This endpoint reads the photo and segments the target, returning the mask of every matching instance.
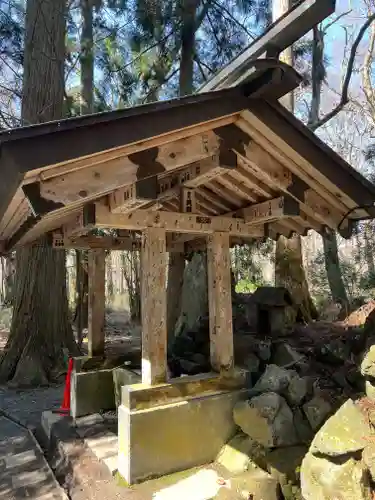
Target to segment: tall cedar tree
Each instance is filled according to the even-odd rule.
[[[68,307],[66,289],[66,272],[65,251],[48,248],[46,239],[42,237],[34,246],[17,250],[16,261],[16,279],[13,317],[10,334],[0,366],[0,380],[10,380],[19,385],[34,385],[46,383],[64,367],[63,348],[67,348],[72,354],[77,354],[77,350],[68,316]],[[62,118],[63,112],[65,43],[66,0],[28,0],[26,13],[23,92],[21,115],[23,123],[34,124]]]
[[[281,235],[276,244],[275,267],[275,280],[276,286],[284,286],[289,290],[295,300],[301,307],[306,322],[317,317],[317,312],[310,295],[303,264],[301,236],[295,235],[288,239]],[[274,20],[278,18],[292,7],[294,0],[274,0],[273,8]],[[282,103],[289,111],[294,112],[294,95],[291,93],[283,98]],[[293,48],[289,47],[282,55],[282,60],[293,67]]]

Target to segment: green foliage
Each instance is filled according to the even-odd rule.
[[[245,279],[242,279],[236,283],[236,292],[239,293],[254,293],[257,288],[264,285],[264,283],[260,282],[253,282],[249,280]]]

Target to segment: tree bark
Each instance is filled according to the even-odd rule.
[[[174,336],[176,323],[178,319],[181,309],[181,296],[183,283],[183,279],[185,267],[185,255],[182,253],[170,253],[169,260],[167,290],[167,321],[168,343],[170,343]]]
[[[195,46],[196,24],[196,16],[199,0],[184,0],[182,3],[182,17],[181,40],[181,55],[180,66],[179,91],[181,96],[188,95],[193,93],[193,74],[194,66]]]
[[[326,271],[333,301],[341,305],[342,309],[347,312],[349,311],[349,302],[344,284],[340,267],[336,233],[333,231],[327,231],[323,237],[324,254]]]
[[[364,250],[365,258],[367,265],[368,274],[373,277],[375,277],[375,268],[373,252],[373,233],[371,223],[367,222],[364,226]]]
[[[92,0],[81,0],[81,12],[82,28],[80,41],[81,91],[81,114],[83,115],[92,113],[94,101],[93,96],[94,72],[93,43],[93,9]],[[76,250],[76,290],[77,302],[75,320],[77,331],[78,343],[82,342],[82,329],[88,327],[88,277],[87,266],[88,256],[87,251]]]
[[[0,379],[4,381],[12,379],[17,384],[35,385],[44,383],[53,378],[54,374],[60,370],[64,363],[63,348],[67,348],[72,355],[78,353],[68,316],[68,306],[66,290],[66,273],[65,252],[48,247],[44,237],[36,245],[18,250],[16,257],[16,273],[13,317],[10,334],[0,366]],[[25,40],[22,113],[23,123],[30,124],[54,120],[62,117],[63,111],[65,42],[66,6],[65,0],[28,0],[26,8]]]
[[[82,27],[80,44],[81,46],[80,60],[81,70],[81,114],[89,114],[93,112],[93,101],[94,68],[93,45],[93,8],[91,0],[81,0],[81,11]]]
[[[199,2],[198,0],[183,0],[181,8],[181,18],[182,22],[181,33],[181,54],[180,63],[179,92],[180,96],[188,95],[193,93],[193,80],[194,66],[195,44],[195,37],[197,25],[196,20],[197,7]],[[184,254],[176,255],[170,254],[169,259],[168,272],[167,299],[168,321],[167,325],[168,331],[168,341],[171,342],[175,332],[176,323],[181,312],[181,299],[184,276],[185,264]],[[201,263],[206,266],[206,258]]]
[[[335,233],[329,229],[322,235],[324,252],[324,258],[328,281],[333,301],[341,305],[345,311],[349,311],[349,302],[341,272],[340,266],[340,262],[337,245],[337,238]],[[319,121],[322,90],[322,86],[325,74],[324,63],[324,33],[318,26],[314,26],[313,33],[312,65],[311,74],[311,83],[312,89],[310,110],[308,124],[310,126]]]
[[[306,322],[317,317],[317,312],[310,295],[307,281],[303,265],[301,237],[296,235],[289,239],[281,235],[276,244],[275,267],[275,278],[276,286],[284,286],[290,291],[296,303],[300,305]],[[283,14],[291,8],[293,4],[293,0],[274,0],[273,11],[274,20],[276,20]],[[294,112],[294,98],[293,91],[282,98],[280,101],[289,111]],[[289,46],[279,58],[291,66],[293,66],[293,48]]]

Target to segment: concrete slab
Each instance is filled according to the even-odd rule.
[[[234,435],[236,428],[232,414],[234,406],[238,400],[247,398],[247,390],[236,391],[220,392],[219,394],[192,398],[186,401],[177,401],[151,408],[139,410],[131,410],[124,405],[119,406],[118,423],[119,451],[118,462],[119,472],[130,485],[152,477],[156,477],[187,469],[212,462],[225,443]]]
[[[77,372],[73,371],[71,383],[71,415],[73,419],[90,414],[97,413],[102,410],[110,410],[115,409],[115,401],[112,369],[101,370],[86,372]]]
[[[34,450],[30,449],[20,453],[10,455],[3,457],[3,459],[5,463],[5,468],[8,469],[21,466],[33,461],[37,460],[37,457]]]
[[[50,439],[53,426],[59,422],[63,419],[66,418],[65,416],[51,411],[44,411],[46,412],[42,412],[41,422],[42,428],[49,441]]]

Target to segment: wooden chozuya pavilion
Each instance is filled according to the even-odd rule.
[[[349,238],[355,220],[374,216],[375,188],[279,104],[278,99],[298,86],[301,78],[293,69],[278,61],[277,54],[331,12],[335,2],[310,0],[301,3],[274,25],[242,55],[208,84],[211,91],[179,99],[1,132],[0,183],[0,240],[3,252],[8,252],[33,242],[43,234],[50,234],[51,244],[57,248],[85,248],[89,250],[89,352],[91,356],[103,354],[105,249],[141,249],[142,260],[142,384],[124,386],[119,414],[119,472],[131,483],[151,475],[160,475],[211,461],[233,431],[232,408],[238,398],[244,397],[244,377],[234,371],[229,246],[251,239],[306,234],[311,228],[321,233],[328,227]],[[212,375],[167,380],[166,281],[167,252],[186,252],[207,245]],[[94,229],[118,229],[117,236],[92,234]]]

